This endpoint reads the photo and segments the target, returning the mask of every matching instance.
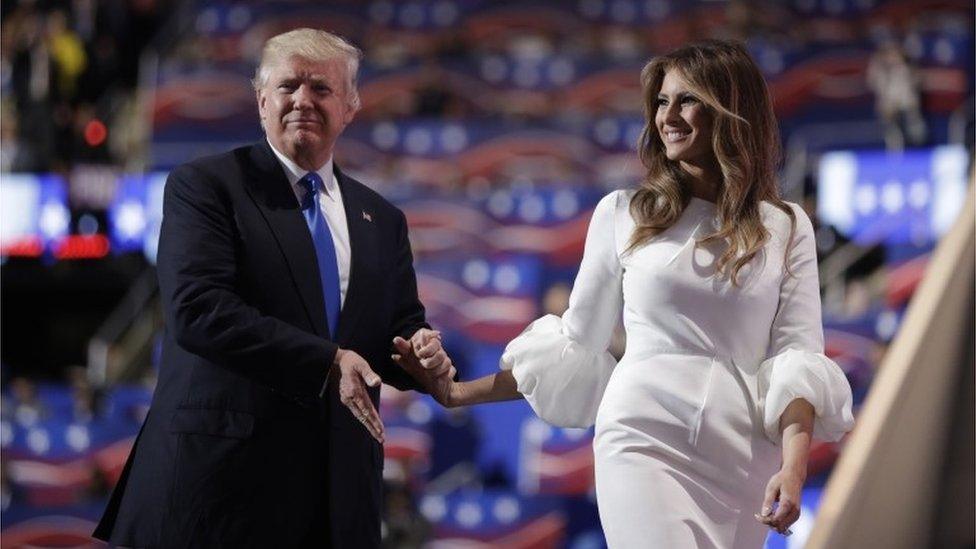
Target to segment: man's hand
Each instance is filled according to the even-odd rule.
[[[393,360],[402,367],[442,405],[446,407],[452,407],[452,390],[455,385],[453,381],[456,371],[450,359],[442,348],[439,332],[426,329],[420,329],[408,341],[400,337],[394,337],[393,344],[397,353],[392,356]]]
[[[384,427],[378,413],[368,395],[364,383],[371,387],[378,387],[381,383],[380,377],[372,370],[367,362],[359,355],[353,351],[341,349],[336,354],[335,363],[340,375],[338,390],[341,401],[364,426],[376,440],[382,444],[384,440]]]

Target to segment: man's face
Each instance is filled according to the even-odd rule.
[[[267,81],[256,93],[260,116],[268,139],[275,148],[306,169],[315,169],[325,163],[332,154],[336,139],[353,118],[356,111],[351,104],[346,61],[338,57],[320,62],[312,61],[295,55],[272,66]]]

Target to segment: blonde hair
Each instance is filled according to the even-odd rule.
[[[723,240],[728,245],[717,262],[717,272],[730,275],[733,284],[738,285],[737,274],[762,248],[771,236],[761,220],[760,204],[766,200],[790,217],[792,226],[787,253],[791,247],[796,224],[794,211],[780,198],[776,181],[776,167],[780,158],[780,143],[777,124],[768,88],[758,68],[742,45],[731,41],[710,40],[682,47],[650,61],[641,72],[645,125],[639,139],[639,157],[646,170],[641,186],[630,203],[630,210],[637,226],[630,240],[628,251],[635,249],[676,222],[691,199],[690,186],[684,182],[687,176],[678,163],[668,159],[655,122],[657,99],[665,74],[672,70],[677,71],[713,117],[711,149],[721,172],[721,183],[717,203],[720,228],[699,240],[698,245]]]
[[[252,81],[255,90],[259,90],[268,83],[272,66],[293,56],[298,56],[311,61],[320,62],[339,57],[347,62],[347,89],[350,106],[357,110],[361,103],[357,88],[357,79],[359,64],[363,56],[362,51],[339,36],[323,30],[307,28],[299,28],[274,36],[267,40],[262,50],[261,58]]]

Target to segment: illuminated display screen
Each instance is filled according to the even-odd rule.
[[[51,249],[53,244],[62,240],[68,235],[71,217],[67,199],[67,187],[63,179],[54,175],[12,174],[1,174],[0,179],[0,192],[3,196],[0,200],[0,256],[21,256],[36,257]]]
[[[819,165],[817,215],[821,221],[831,225],[850,239],[862,245],[871,245],[876,243],[926,245],[934,242],[946,232],[956,218],[965,200],[968,155],[961,146],[945,146],[894,153],[884,151],[832,152],[823,155]]]
[[[163,190],[168,173],[156,172],[138,176],[125,176],[120,179],[115,198],[108,212],[108,218],[113,249],[119,252],[127,252],[142,251],[151,263],[155,263],[162,212]]]

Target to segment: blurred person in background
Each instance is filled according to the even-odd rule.
[[[9,382],[12,404],[6,404],[10,415],[22,426],[31,426],[50,415],[46,405],[39,397],[37,387],[33,381],[23,377],[16,377]]]
[[[642,72],[645,124],[638,150],[647,172],[640,189],[612,192],[597,205],[590,223],[582,262],[565,314],[541,317],[505,348],[499,373],[464,383],[434,377],[406,360],[403,365],[446,407],[525,397],[541,418],[565,427],[597,426],[594,441],[597,497],[601,520],[609,547],[761,548],[769,527],[785,535],[798,517],[812,434],[836,441],[853,426],[851,389],[839,366],[825,356],[813,225],[800,206],[781,200],[774,177],[780,138],[765,80],[744,47],[734,42],[708,41],[675,50],[650,62]],[[613,329],[623,314],[628,346],[619,364],[608,351]]]
[[[253,82],[265,139],[251,146],[184,164],[171,171],[166,185],[157,269],[166,326],[158,383],[148,415],[95,535],[114,544],[136,547],[379,547],[384,429],[377,412],[381,378],[401,390],[418,385],[391,361],[391,343],[395,338],[405,362],[434,376],[454,374],[419,301],[404,213],[338,168],[333,158],[333,145],[359,108],[356,78],[361,52],[333,33],[305,28],[274,36],[266,44]]]
[[[423,547],[430,534],[430,526],[417,508],[409,486],[402,482],[392,482],[386,484],[384,497],[385,501],[384,523],[385,533],[383,546],[395,549],[418,549]]]
[[[884,127],[884,137],[887,148],[898,152],[908,146],[918,146],[924,144],[926,137],[926,125],[921,110],[920,87],[920,78],[916,70],[909,63],[900,46],[891,39],[882,43],[872,56],[867,69],[867,83],[875,95],[875,105],[876,111]]]
[[[18,498],[18,494],[15,493],[16,489],[15,485],[10,481],[9,468],[6,459],[0,459],[0,511],[4,511],[8,510],[11,504]]]
[[[68,369],[68,379],[71,390],[72,416],[75,422],[82,423],[88,423],[100,415],[98,396],[88,377],[86,368],[83,366],[73,366]]]
[[[17,148],[17,153],[9,160],[13,170],[35,171],[47,168],[55,151],[55,127],[52,112],[56,99],[57,87],[52,85],[52,74],[54,70],[48,45],[44,37],[44,23],[41,15],[28,6],[7,15],[4,21],[4,63],[9,69],[8,92],[12,92],[15,107],[12,113],[16,118],[12,125],[21,144]]]
[[[68,26],[66,14],[60,10],[54,10],[47,16],[47,42],[51,57],[55,64],[56,83],[60,96],[70,100],[74,98],[78,89],[78,80],[86,68],[88,62],[84,47],[79,37]]]

